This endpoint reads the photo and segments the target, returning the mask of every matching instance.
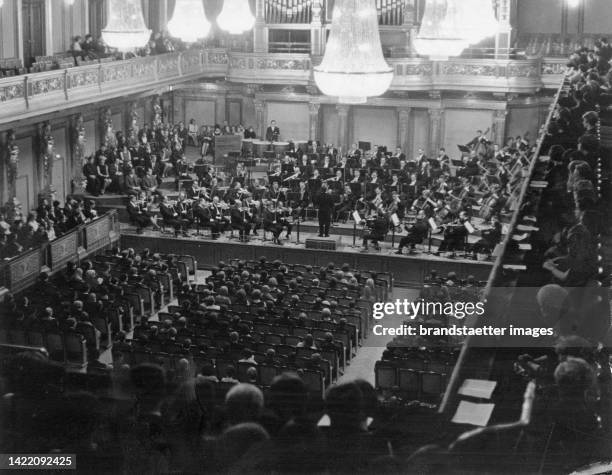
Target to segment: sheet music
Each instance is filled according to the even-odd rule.
[[[503,267],[503,269],[512,270],[523,271],[527,270],[527,269],[526,265],[522,264],[504,264]]]
[[[484,399],[490,399],[491,396],[494,390],[497,385],[496,381],[477,379],[465,379],[461,387],[459,388],[458,393],[463,395],[468,396]]]
[[[354,211],[352,215],[354,222],[355,220],[356,225],[358,225],[360,224],[362,220],[358,212],[359,211]]]
[[[475,229],[469,221],[465,221],[464,224],[464,225],[467,230],[469,234],[473,234],[475,231]]]
[[[474,403],[466,401],[461,401],[453,418],[452,422],[460,424],[469,424],[483,427],[487,425],[495,405],[492,403]]]
[[[522,224],[518,224],[516,228],[518,230],[516,231],[529,232],[535,232],[539,231],[539,228],[534,226]]]
[[[400,221],[398,215],[395,213],[393,213],[390,218],[394,226],[398,226],[400,225]]]

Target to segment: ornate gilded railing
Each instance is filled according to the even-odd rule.
[[[217,48],[186,51],[83,66],[11,77],[0,79],[0,126],[16,120],[56,110],[141,92],[147,87],[153,88],[166,84],[174,84],[201,78],[223,78],[233,82],[313,86],[313,58],[307,53],[239,53]],[[421,58],[389,58],[388,61],[396,73],[390,89],[399,91],[458,90],[474,90],[501,93],[533,93],[543,88],[556,88],[565,69],[565,61],[558,59],[497,60],[455,58],[449,61],[437,62]]]
[[[50,242],[28,251],[10,260],[0,263],[0,291],[3,287],[15,293],[21,291],[34,283],[42,271],[54,273],[62,269],[67,262],[77,260],[93,254],[117,242],[119,238],[119,225],[117,213],[114,209],[106,213],[90,223],[77,227],[64,235]]]

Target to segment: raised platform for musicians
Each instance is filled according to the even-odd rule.
[[[486,281],[493,265],[490,261],[477,261],[463,257],[462,252],[454,259],[436,256],[427,252],[427,246],[418,247],[416,254],[399,256],[393,253],[398,247],[392,248],[389,242],[381,243],[381,251],[362,252],[361,239],[357,239],[357,247],[352,247],[352,236],[339,235],[332,238],[336,245],[336,250],[314,249],[306,249],[305,242],[310,239],[319,239],[316,234],[300,233],[300,243],[296,243],[296,235],[294,231],[291,241],[284,240],[284,246],[274,245],[271,240],[264,241],[261,229],[260,236],[245,244],[229,237],[229,233],[217,240],[213,240],[206,234],[175,238],[171,235],[145,229],[144,234],[136,234],[136,230],[133,226],[121,225],[121,246],[140,250],[147,248],[154,252],[184,254],[193,255],[202,269],[211,268],[223,261],[234,259],[254,260],[264,256],[269,260],[279,259],[285,262],[321,267],[333,262],[338,265],[347,263],[353,268],[392,273],[395,285],[418,288],[422,285],[424,279],[434,268],[440,276],[452,271],[463,277],[471,275],[477,280]]]

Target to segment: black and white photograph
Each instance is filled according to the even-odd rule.
[[[612,475],[612,0],[0,0],[0,474],[45,472],[102,475],[362,474],[367,475]]]

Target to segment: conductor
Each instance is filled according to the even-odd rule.
[[[317,202],[319,209],[318,215],[319,225],[319,237],[329,237],[329,231],[331,223],[332,214],[334,210],[335,206],[334,200],[331,194],[331,190],[326,183],[323,183],[320,190],[317,200]]]

